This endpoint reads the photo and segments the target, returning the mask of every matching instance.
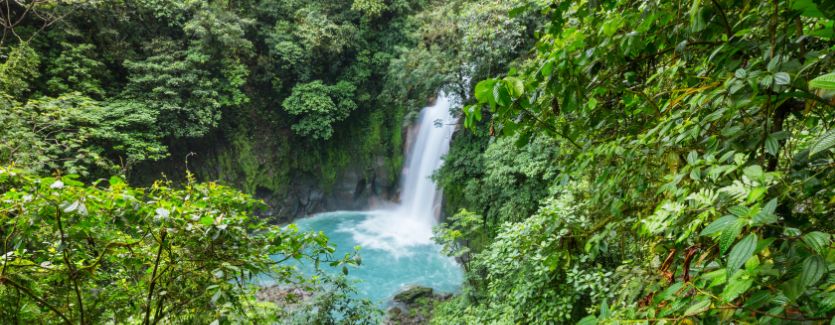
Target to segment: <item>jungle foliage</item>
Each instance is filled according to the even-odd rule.
[[[835,8],[832,1],[802,0],[748,1],[654,1],[522,1],[510,11],[510,16],[534,13],[544,23],[529,53],[518,58],[505,73],[475,80],[472,103],[464,107],[464,126],[472,132],[458,134],[437,180],[443,185],[449,211],[467,208],[449,219],[435,234],[447,253],[460,258],[467,268],[468,283],[462,294],[436,309],[434,323],[602,323],[829,323],[835,314],[835,251],[832,244],[835,196],[835,86],[832,82],[835,68]]]
[[[320,280],[303,278],[289,261],[358,265],[358,255],[333,256],[334,249],[322,233],[301,233],[294,228],[269,225],[252,215],[254,210],[263,207],[263,203],[233,189],[213,183],[187,183],[183,188],[172,188],[164,181],[147,188],[132,188],[117,176],[88,185],[78,181],[79,176],[39,177],[15,169],[1,168],[0,173],[0,221],[4,253],[0,270],[0,321],[7,324],[46,323],[94,324],[101,323],[238,323],[242,322],[295,323],[372,322],[376,316],[370,303],[351,297],[350,287],[343,280],[323,276]],[[315,300],[305,301],[291,293],[286,296],[284,305],[255,300],[255,293],[260,287],[259,282],[268,280],[317,293]]]
[[[4,130],[3,138],[17,141],[0,146],[1,161],[42,174],[64,169],[90,180],[124,172],[134,183],[150,184],[163,173],[175,180],[183,180],[183,160],[190,152],[190,167],[200,179],[219,180],[253,194],[258,188],[277,194],[293,186],[294,176],[306,178],[326,191],[348,167],[367,173],[380,161],[390,172],[387,182],[394,184],[402,163],[402,132],[405,114],[423,107],[443,83],[436,80],[415,91],[399,92],[406,85],[399,57],[426,41],[418,38],[416,15],[432,3],[424,0],[254,1],[99,1],[11,0],[2,2],[2,37],[0,41],[0,111],[9,125],[32,126],[45,120],[87,121],[83,130],[60,129]],[[31,107],[60,100],[68,101],[45,112],[32,113]],[[23,143],[46,143],[31,151],[16,150]],[[74,138],[72,147],[51,141],[59,137]],[[239,158],[247,163],[230,164],[229,157]],[[84,107],[69,108],[82,102]]]
[[[0,317],[3,323],[178,323],[241,322],[354,323],[378,321],[367,302],[352,299],[350,285],[340,278],[303,279],[287,261],[357,264],[355,256],[334,257],[325,237],[272,226],[252,217],[260,203],[232,189],[212,183],[201,184],[183,170],[183,156],[200,179],[215,179],[245,191],[281,193],[301,178],[311,178],[327,190],[351,166],[372,174],[382,163],[393,183],[402,166],[403,125],[441,89],[461,102],[462,125],[435,180],[444,188],[446,220],[435,234],[445,253],[462,261],[467,280],[460,294],[434,308],[434,324],[665,323],[828,323],[835,315],[835,183],[835,2],[824,0],[561,0],[336,0],[332,1],[248,0],[176,1],[0,0],[0,163],[13,165],[0,170],[0,238],[4,246],[0,276]],[[256,273],[318,293],[313,301],[291,308],[254,300]],[[156,181],[163,171],[183,184]],[[129,186],[120,173],[147,188]]]
[[[382,164],[394,184],[402,161],[402,131],[407,112],[423,107],[442,83],[396,94],[389,82],[407,73],[396,68],[400,57],[423,41],[410,28],[417,25],[414,16],[431,2],[422,0],[256,1],[188,1],[0,0],[0,167],[0,236],[4,245],[0,275],[0,323],[238,323],[243,322],[320,324],[377,322],[379,310],[353,294],[351,282],[322,273],[307,279],[295,270],[296,263],[356,264],[360,260],[353,255],[336,258],[324,235],[268,225],[262,203],[247,196],[261,190],[281,196],[296,179],[307,179],[327,190],[349,166],[370,174]],[[255,300],[256,284],[268,277],[282,288],[301,289],[302,295],[287,294],[278,304]],[[215,180],[238,188],[247,194],[213,183],[201,183],[196,180]]]

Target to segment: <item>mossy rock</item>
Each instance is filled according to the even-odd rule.
[[[431,288],[419,286],[413,286],[395,295],[393,299],[394,301],[403,303],[408,305],[412,304],[417,300],[421,298],[429,298],[433,297],[433,289]]]

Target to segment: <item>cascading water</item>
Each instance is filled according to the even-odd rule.
[[[432,228],[436,222],[435,204],[438,190],[430,175],[442,164],[442,156],[447,152],[455,123],[449,113],[450,103],[448,98],[441,94],[433,106],[427,107],[421,112],[418,122],[418,134],[408,158],[409,159],[403,173],[403,188],[401,192],[401,204],[395,209],[370,212],[374,215],[351,230],[361,247],[387,250],[396,257],[410,254],[409,246],[432,244]]]
[[[330,212],[297,221],[297,225],[303,230],[324,231],[338,248],[337,254],[346,252],[356,245],[362,246],[363,266],[351,270],[349,277],[361,280],[357,288],[360,295],[367,297],[378,302],[383,302],[405,286],[414,284],[432,287],[440,291],[454,291],[463,280],[460,268],[453,259],[441,255],[439,247],[432,242],[432,228],[437,222],[438,190],[430,175],[442,164],[442,158],[448,150],[455,122],[449,113],[450,101],[444,94],[440,94],[434,105],[426,108],[421,112],[418,122],[418,135],[408,155],[408,161],[404,170],[400,204],[391,209],[361,212]]]
[[[442,94],[433,106],[426,108],[421,114],[419,122],[419,131],[417,140],[409,157],[407,168],[404,173],[405,180],[402,195],[401,216],[408,218],[418,218],[428,224],[434,224],[436,214],[434,209],[437,190],[435,183],[430,178],[436,169],[440,167],[442,156],[447,153],[454,128],[453,118],[449,114],[450,104],[449,99]]]

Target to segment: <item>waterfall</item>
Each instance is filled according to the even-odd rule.
[[[449,98],[441,92],[434,104],[423,109],[418,120],[418,135],[408,155],[408,161],[404,169],[400,205],[392,209],[368,212],[372,216],[358,224],[342,230],[353,233],[353,236],[362,248],[387,250],[395,256],[409,255],[409,247],[432,244],[432,228],[436,223],[436,207],[438,193],[437,186],[430,177],[441,165],[443,156],[448,151],[455,122],[449,112],[450,104]]]
[[[427,224],[434,224],[436,215],[434,207],[436,202],[435,198],[438,193],[436,185],[430,177],[440,166],[442,162],[441,158],[448,151],[452,132],[454,128],[454,124],[449,112],[450,104],[448,98],[442,93],[436,101],[434,105],[426,108],[421,113],[418,122],[419,127],[417,138],[408,157],[409,159],[403,174],[404,179],[401,199],[402,203],[398,210],[400,215],[411,218],[420,219]]]
[[[357,294],[380,303],[390,300],[395,294],[410,285],[420,285],[434,288],[438,292],[454,292],[462,282],[463,276],[461,268],[453,258],[441,254],[439,246],[432,241],[432,228],[436,223],[440,195],[436,185],[430,177],[442,163],[442,158],[448,150],[456,121],[449,115],[450,101],[442,92],[433,105],[422,110],[414,128],[410,130],[410,145],[402,175],[401,203],[386,209],[371,211],[341,211],[319,214],[314,217],[298,220],[299,229],[325,232],[337,249],[335,256],[348,253],[357,245],[361,246],[362,263],[361,267],[350,267],[350,278],[362,280],[357,285]],[[299,265],[308,275],[316,275],[318,271],[311,265]],[[333,273],[340,274],[342,268],[332,268]]]

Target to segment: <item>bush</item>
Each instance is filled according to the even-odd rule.
[[[282,262],[289,260],[305,260],[315,263],[355,263],[356,257],[350,254],[338,259],[331,256],[334,251],[323,234],[299,233],[294,226],[283,227],[271,226],[252,217],[252,211],[263,204],[235,190],[212,183],[201,184],[189,183],[182,189],[171,188],[161,181],[146,189],[130,187],[119,177],[89,185],[78,182],[76,176],[50,177],[35,177],[10,168],[1,168],[0,174],[0,232],[4,247],[0,279],[0,323],[74,323],[87,324],[107,322],[186,323],[234,322],[238,320],[274,322],[290,313],[290,309],[254,301],[257,280],[268,276],[278,283],[308,286],[293,266]],[[347,309],[340,299],[330,298],[328,304],[314,310],[336,318],[327,306],[342,307],[344,311],[368,309]]]

